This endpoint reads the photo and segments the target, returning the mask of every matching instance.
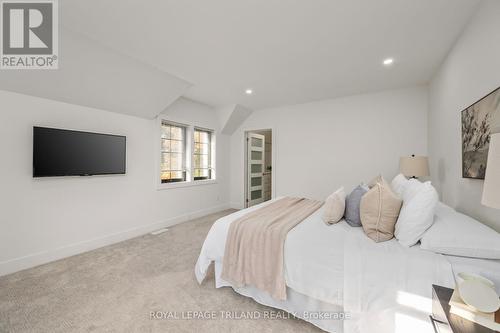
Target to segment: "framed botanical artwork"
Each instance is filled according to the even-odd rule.
[[[486,169],[490,138],[490,134],[500,130],[500,88],[498,88],[462,111],[462,172],[463,178],[484,179]]]

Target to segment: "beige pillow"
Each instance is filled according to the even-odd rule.
[[[325,223],[330,224],[334,224],[338,222],[343,218],[345,210],[345,206],[346,194],[343,187],[342,187],[330,195],[326,200],[324,206],[324,210],[322,218]]]
[[[402,205],[402,201],[392,190],[389,184],[383,179],[384,178],[375,183],[373,187],[363,196],[360,206],[360,213],[362,226],[366,235],[376,242],[386,241],[392,239],[394,236],[395,225]]]

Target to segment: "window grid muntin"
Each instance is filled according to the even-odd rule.
[[[212,139],[213,133],[209,130],[198,128],[194,128],[193,143],[193,178],[195,181],[200,180],[207,180],[212,179]],[[203,163],[204,158],[207,163]],[[205,149],[200,149],[201,147],[205,147]],[[206,156],[206,158],[202,157]],[[202,152],[205,151],[206,153]]]
[[[186,138],[187,126],[163,121],[161,130],[160,163],[160,179],[161,183],[166,183],[183,182],[187,180],[186,159]],[[178,155],[176,160],[180,160],[180,170],[179,167],[179,162],[176,169],[172,169],[172,155]],[[180,142],[180,152],[178,146],[176,151],[172,151],[172,142]],[[168,154],[169,164],[168,162],[169,168],[164,168],[164,156]],[[180,129],[180,136],[172,134],[174,129]],[[164,149],[167,145],[168,149]],[[171,176],[174,172],[175,176]],[[178,135],[178,131],[176,131]]]

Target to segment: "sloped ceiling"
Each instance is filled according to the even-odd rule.
[[[134,57],[193,83],[193,87],[186,92],[186,97],[217,107],[238,104],[255,110],[426,83],[435,72],[477,8],[479,0],[211,0],[74,0],[60,2],[60,20],[67,26],[119,51]],[[395,57],[395,65],[389,69],[382,66],[383,58]],[[252,97],[245,94],[247,87],[254,90]]]
[[[216,112],[220,122],[222,135],[223,134],[231,135],[249,116],[254,111],[241,105],[234,104],[226,107],[218,108]]]
[[[159,69],[119,53],[80,34],[61,27],[60,32],[59,70],[5,70],[0,73],[0,89],[85,106],[151,119],[155,117],[189,88],[191,84]]]
[[[228,131],[253,110],[427,83],[479,6],[480,0],[291,0],[287,1],[269,0],[236,1],[231,0],[144,0],[77,0],[59,1],[60,33],[60,70],[0,71],[0,89],[113,111],[152,119],[181,95],[214,107],[230,106],[232,112],[224,114],[223,126]],[[385,57],[395,57],[395,65],[387,69],[380,64]],[[245,95],[246,88],[254,89],[254,95]]]

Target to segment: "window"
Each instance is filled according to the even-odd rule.
[[[169,183],[186,181],[187,177],[186,166],[186,135],[187,127],[182,125],[163,121],[161,125],[161,183]]]
[[[160,120],[160,138],[161,142],[160,151],[159,171],[160,177],[159,189],[163,189],[206,184],[210,184],[214,182],[216,178],[215,167],[215,134],[213,130],[196,127],[177,123],[162,119]]]
[[[206,180],[214,178],[214,173],[212,159],[212,139],[213,135],[212,131],[198,128],[194,128],[194,138],[193,161],[193,177],[195,181],[200,180]]]

